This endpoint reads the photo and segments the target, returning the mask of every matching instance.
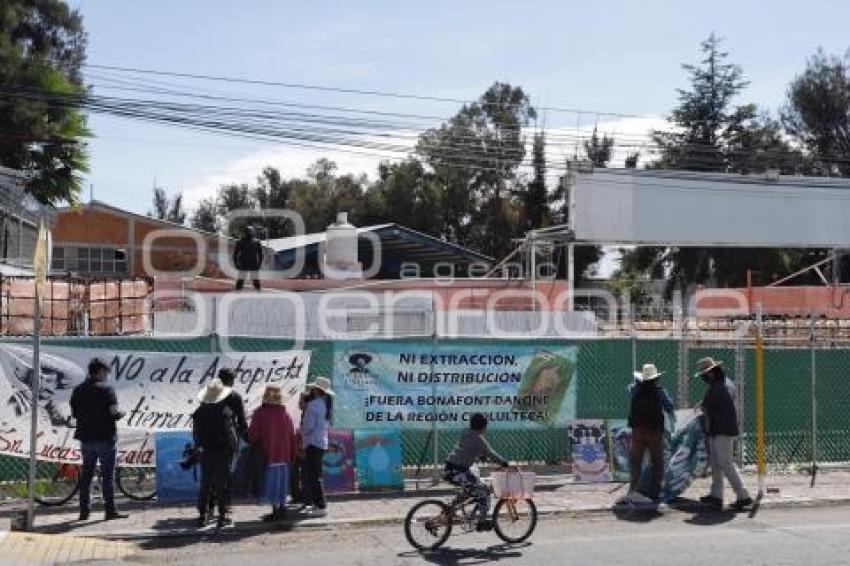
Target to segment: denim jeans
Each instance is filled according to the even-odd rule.
[[[489,513],[491,492],[489,486],[483,483],[479,476],[475,474],[472,470],[463,468],[446,462],[443,476],[445,480],[452,484],[461,488],[466,496],[473,498],[476,502],[475,513],[478,521],[482,521],[486,520]]]
[[[116,441],[85,441],[80,443],[83,461],[83,466],[79,482],[79,494],[80,508],[86,510],[90,509],[90,499],[91,485],[96,465],[100,461],[103,500],[107,511],[115,511],[114,496],[114,478],[116,458]]]

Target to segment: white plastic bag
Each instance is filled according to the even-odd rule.
[[[496,471],[491,474],[491,479],[494,493],[498,499],[532,499],[534,488],[536,481],[536,474],[531,472],[503,471]]]

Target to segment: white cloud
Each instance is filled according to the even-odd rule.
[[[183,191],[185,201],[192,208],[202,199],[214,195],[219,186],[230,183],[254,183],[263,168],[269,166],[278,168],[284,178],[303,177],[308,167],[322,156],[337,162],[339,174],[365,174],[374,179],[380,162],[385,159],[396,161],[404,157],[400,154],[364,148],[361,154],[330,147],[320,147],[312,148],[282,145],[255,152],[227,162],[219,163],[202,174],[199,181],[192,184]],[[668,123],[661,117],[636,117],[604,121],[597,123],[599,135],[605,134],[615,139],[615,147],[611,167],[623,167],[626,156],[633,151],[641,152],[641,165],[650,157],[650,130],[669,128]],[[592,135],[593,125],[583,125],[577,128],[573,127],[547,128],[547,160],[552,181],[563,172],[565,160],[572,157],[577,147],[580,157],[583,151],[583,142]],[[415,132],[407,131],[392,132],[390,138],[362,138],[363,142],[387,142],[412,148],[415,142]],[[531,160],[530,145],[533,133],[530,129],[527,133],[529,145],[527,161]],[[522,172],[529,173],[530,169],[526,167]]]
[[[214,196],[218,188],[223,184],[238,183],[254,184],[263,168],[269,166],[277,168],[284,178],[304,177],[309,166],[319,158],[326,157],[338,165],[337,174],[365,174],[374,179],[380,160],[396,156],[392,154],[366,150],[370,155],[340,151],[333,148],[305,148],[290,146],[278,146],[273,148],[265,149],[216,166],[202,175],[201,180],[187,187],[183,192],[185,202],[190,208],[196,206],[199,201],[205,198]]]

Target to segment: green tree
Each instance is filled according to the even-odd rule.
[[[218,208],[214,199],[208,198],[200,201],[191,216],[190,224],[193,228],[213,233],[217,232],[219,227],[218,214]]]
[[[683,64],[690,77],[690,89],[679,89],[679,103],[669,117],[673,131],[655,131],[652,137],[661,150],[661,158],[649,166],[653,168],[752,174],[775,168],[786,174],[798,171],[803,162],[802,155],[784,140],[779,124],[768,117],[759,115],[754,104],[734,105],[735,99],[748,84],[739,66],[728,61],[728,54],[720,49],[720,39],[713,34],[700,45],[704,56],[697,65]],[[624,252],[624,269],[651,271],[668,278],[668,293],[677,288],[686,289],[699,282],[723,286],[743,285],[747,266],[763,268],[768,273],[783,273],[792,265],[788,251],[771,250],[704,248],[649,247]]]
[[[754,109],[748,106],[733,108],[732,103],[735,97],[748,85],[739,66],[727,61],[728,53],[720,50],[721,39],[712,33],[700,46],[704,56],[698,65],[683,64],[682,68],[690,75],[690,90],[678,89],[679,104],[668,119],[677,129],[673,131],[655,131],[652,138],[660,148],[662,156],[656,167],[666,169],[684,169],[694,171],[726,171],[726,163],[724,158],[723,135],[725,130],[734,123],[751,118]]]
[[[584,148],[587,159],[591,161],[595,167],[602,168],[606,167],[612,156],[612,151],[615,141],[614,139],[609,137],[605,134],[600,138],[595,126],[593,132],[589,140],[584,141]]]
[[[215,202],[219,220],[225,228],[229,236],[236,238],[241,237],[247,226],[262,226],[262,217],[256,213],[257,203],[254,197],[253,190],[249,184],[242,184],[232,184],[224,185],[219,188]]]
[[[787,131],[807,149],[810,157],[820,164],[821,173],[831,175],[850,176],[850,68],[850,53],[843,58],[827,55],[820,49],[807,63],[806,69],[791,82],[787,95],[787,102],[781,113],[783,123]]]
[[[169,198],[164,188],[156,186],[153,190],[153,209],[147,215],[160,220],[164,220],[181,225],[185,223],[187,215],[183,208],[183,199],[182,194],[178,192],[174,197]]]
[[[43,203],[76,202],[82,182],[79,173],[87,171],[88,159],[83,138],[89,135],[85,117],[73,102],[85,93],[80,69],[85,59],[87,38],[80,13],[58,0],[4,0],[0,5],[0,164],[27,172],[30,176],[26,189]]]
[[[253,195],[259,207],[265,230],[268,238],[278,238],[292,235],[293,232],[291,222],[285,218],[273,215],[274,211],[288,210],[290,206],[290,198],[293,183],[283,179],[279,170],[273,167],[265,167],[257,180],[257,186],[254,191]]]
[[[441,200],[442,194],[438,183],[432,174],[428,173],[422,163],[414,157],[399,163],[382,162],[378,168],[378,180],[369,187],[366,196],[366,223],[371,224],[395,222],[430,235],[440,236],[441,222]]]
[[[419,138],[416,150],[433,170],[438,181],[443,187],[443,236],[452,241],[471,246],[486,254],[496,257],[504,256],[512,247],[511,238],[516,235],[517,208],[511,194],[516,184],[516,172],[525,157],[525,138],[521,130],[537,115],[522,88],[496,82],[475,102],[463,105],[456,115],[438,128],[426,131]]]
[[[350,222],[356,225],[362,224],[365,215],[364,192],[365,178],[352,175],[337,176],[337,164],[325,158],[321,158],[308,168],[307,177],[294,183],[291,189],[291,208],[301,215],[305,224],[305,229],[308,233],[323,231],[335,221],[338,212],[348,212]]]
[[[548,226],[551,222],[550,197],[546,184],[547,167],[545,153],[545,135],[542,131],[535,134],[532,147],[532,159],[533,177],[530,183],[519,186],[518,194],[522,209],[522,219],[521,230],[526,231]]]

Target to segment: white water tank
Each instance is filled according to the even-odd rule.
[[[356,227],[349,223],[347,212],[339,212],[336,222],[327,227],[326,234],[325,255],[323,263],[323,272],[325,277],[333,279],[354,279],[362,277],[362,268],[358,260],[358,239]]]

